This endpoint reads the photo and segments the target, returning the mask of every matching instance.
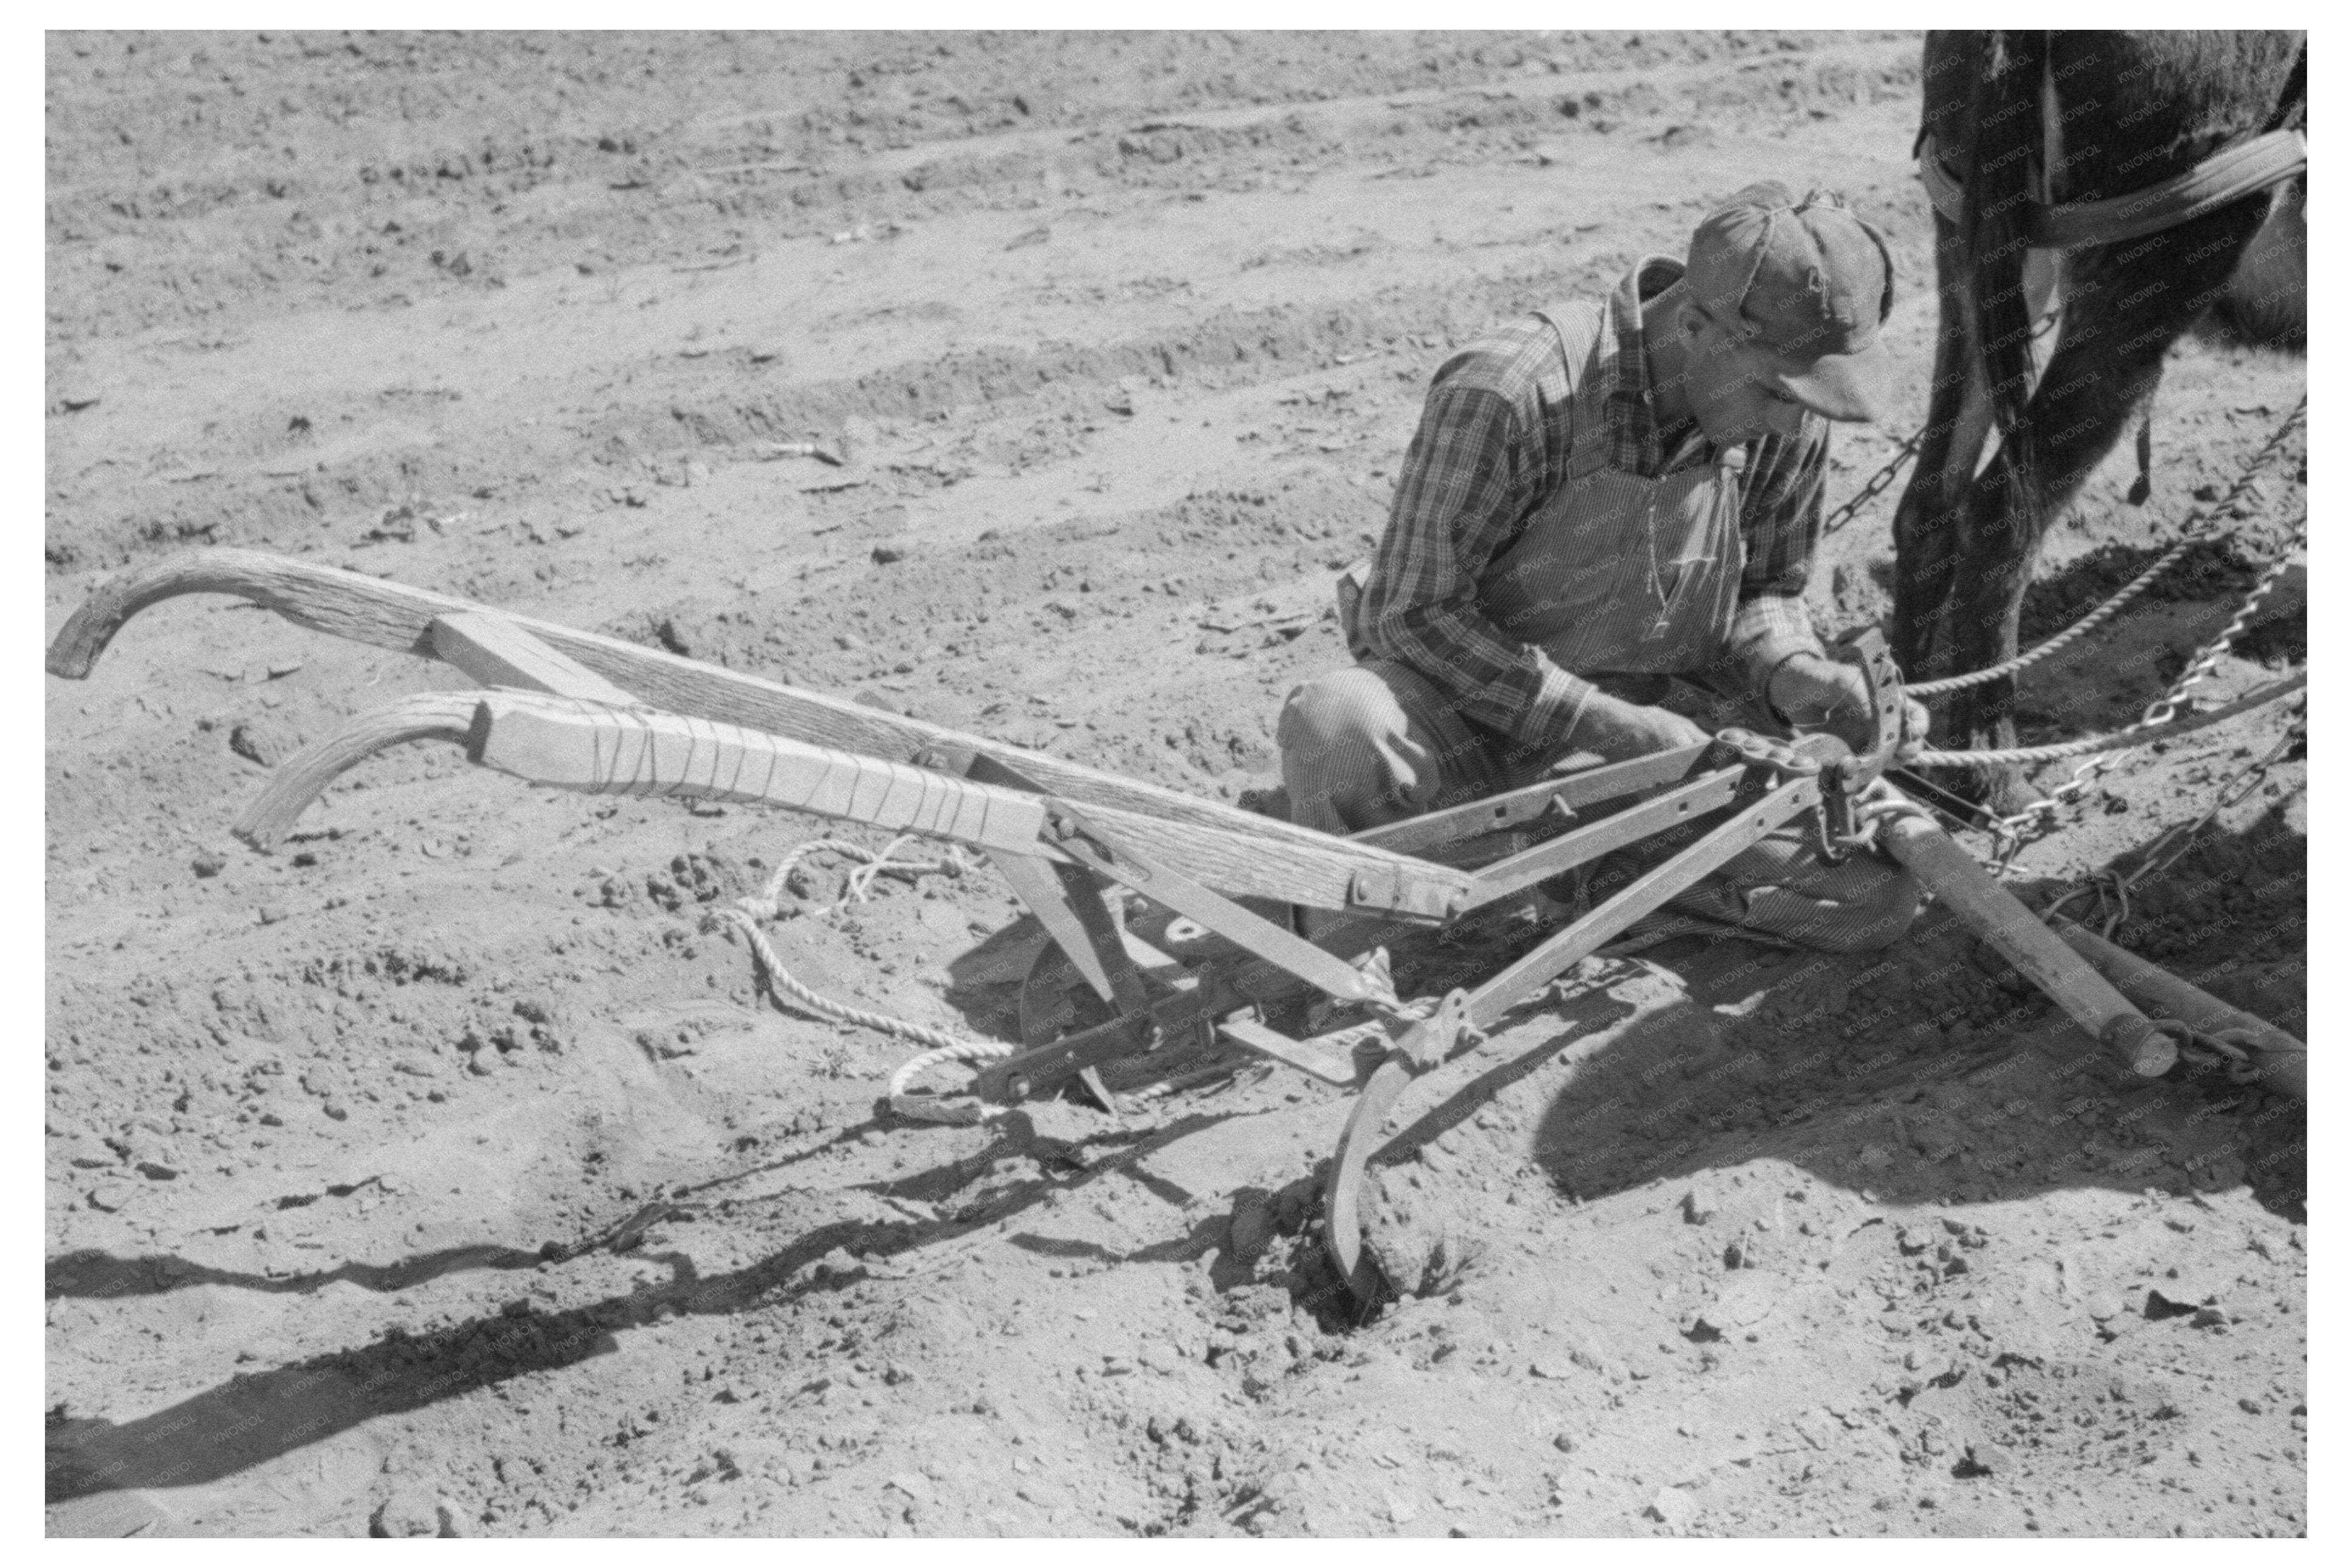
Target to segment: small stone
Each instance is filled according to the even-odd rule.
[[[1685,1224],[1703,1225],[1714,1216],[1717,1209],[1717,1200],[1711,1188],[1704,1183],[1696,1183],[1683,1196],[1682,1210]]]
[[[88,1201],[92,1207],[103,1212],[119,1212],[129,1200],[130,1189],[116,1184],[109,1183],[93,1187],[87,1195]]]
[[[401,1487],[374,1510],[369,1521],[369,1535],[378,1538],[413,1538],[426,1537],[455,1538],[458,1536],[457,1510],[445,1499],[436,1496],[429,1489],[414,1485]]]
[[[1660,1489],[1651,1500],[1644,1511],[1648,1517],[1675,1529],[1685,1528],[1695,1521],[1699,1511],[1698,1504],[1689,1492],[1677,1488],[1668,1487]]]
[[[1985,1442],[1969,1445],[1967,1456],[1974,1468],[1986,1475],[1997,1477],[2012,1473],[2016,1467],[2015,1456],[2009,1448],[1998,1443]]]
[[[141,1161],[135,1167],[139,1173],[151,1180],[161,1182],[176,1180],[180,1173],[177,1169],[154,1161]]]
[[[227,743],[233,752],[261,766],[273,769],[300,748],[300,737],[280,721],[270,719],[257,719],[236,722],[232,728]]]
[[[216,877],[226,868],[226,858],[217,851],[205,850],[200,852],[192,858],[191,868],[194,876],[201,879]]]
[[[1178,1368],[1181,1360],[1173,1347],[1161,1341],[1153,1340],[1145,1342],[1139,1346],[1137,1359],[1144,1365],[1160,1373],[1173,1373]]]
[[[268,904],[257,907],[257,924],[265,926],[281,922],[289,918],[289,910],[283,905]]]
[[[888,1479],[887,1485],[899,1490],[919,1502],[928,1503],[932,1500],[933,1493],[929,1484],[920,1475],[908,1471],[894,1472]]]
[[[1410,1522],[1418,1517],[1419,1509],[1408,1500],[1391,1493],[1384,1498],[1390,1521],[1394,1524],[1402,1525]]]
[[[1264,1205],[1246,1204],[1232,1216],[1229,1227],[1229,1249],[1235,1258],[1245,1261],[1255,1258],[1263,1252],[1274,1235],[1273,1219]]]
[[[2093,1321],[2104,1322],[2117,1317],[2124,1310],[2124,1304],[2120,1297],[2113,1291],[2100,1290],[2094,1293],[2085,1300],[2084,1307]]]
[[[1569,1433],[1563,1432],[1555,1435],[1552,1440],[1553,1447],[1563,1453],[1574,1452],[1576,1445],[1574,1439]]]
[[[894,563],[904,559],[906,553],[903,548],[889,544],[876,544],[871,551],[871,558],[875,564],[886,564]]]

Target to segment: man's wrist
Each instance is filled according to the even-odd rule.
[[[1813,650],[1792,650],[1777,661],[1768,674],[1763,693],[1766,707],[1779,721],[1793,726],[1817,726],[1832,722],[1843,710],[1854,706],[1854,694],[1842,677],[1847,668]]]
[[[1783,652],[1769,668],[1759,689],[1765,710],[1780,724],[1792,726],[1809,721],[1783,703],[1775,689],[1780,685],[1796,686],[1796,682],[1784,682],[1782,679],[1792,666],[1817,656],[1811,650],[1800,647]],[[1812,684],[1805,681],[1804,687],[1809,694]]]

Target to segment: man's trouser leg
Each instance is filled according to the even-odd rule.
[[[1335,835],[1349,834],[1460,803],[1491,792],[1501,784],[1484,743],[1433,685],[1402,664],[1375,659],[1315,677],[1293,690],[1279,717],[1276,735],[1292,822]]]

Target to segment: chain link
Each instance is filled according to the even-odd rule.
[[[2099,606],[2071,626],[2025,653],[1986,668],[1906,686],[1906,695],[1923,698],[1975,687],[2019,673],[2087,635],[2167,573],[2195,546],[2219,540],[2231,531],[2225,524],[2231,510],[2251,494],[2254,484],[2278,456],[2288,438],[2302,426],[2307,411],[2307,394],[2244,465],[2227,492],[2183,525],[2182,534],[2145,570]],[[2208,522],[2219,524],[2201,533],[2196,531]]]
[[[1820,537],[1826,539],[1850,521],[1866,505],[1890,487],[1904,465],[1915,456],[1927,433],[1924,426],[1911,436],[1886,462],[1853,495],[1825,516]]]
[[[2267,753],[2251,762],[2225,781],[2210,806],[2194,822],[2175,825],[2148,847],[2138,868],[2126,875],[2110,868],[2084,879],[2053,898],[2041,911],[2046,921],[2084,893],[2097,893],[2104,918],[2097,933],[2105,940],[2111,940],[2116,930],[2130,914],[2130,890],[2144,879],[2165,871],[2183,857],[2221,813],[2248,797],[2266,778],[2269,769],[2307,734],[2307,707],[2294,719]]]
[[[2287,542],[2220,635],[2201,650],[2167,693],[2147,706],[2139,721],[2117,733],[2118,741],[2174,721],[2189,689],[2209,677],[2287,569],[2294,552],[2302,546],[2307,531],[2307,512],[2297,518],[2293,539]],[[2004,873],[2025,846],[2056,829],[2060,810],[2079,801],[2089,789],[2143,742],[2136,742],[2094,757],[2078,766],[2072,779],[2044,798],[2014,814],[1987,824],[1997,844],[1996,867]]]

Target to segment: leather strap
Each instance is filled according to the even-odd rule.
[[[2158,233],[2202,216],[2304,173],[2307,167],[2306,138],[2303,130],[2270,131],[2219,151],[2180,174],[2149,187],[2118,196],[2056,205],[2032,205],[2027,215],[2028,241],[2033,247],[2060,249],[2120,243]],[[1963,184],[1944,161],[1933,135],[1923,136],[1917,165],[1919,179],[1939,216],[1958,222]]]

